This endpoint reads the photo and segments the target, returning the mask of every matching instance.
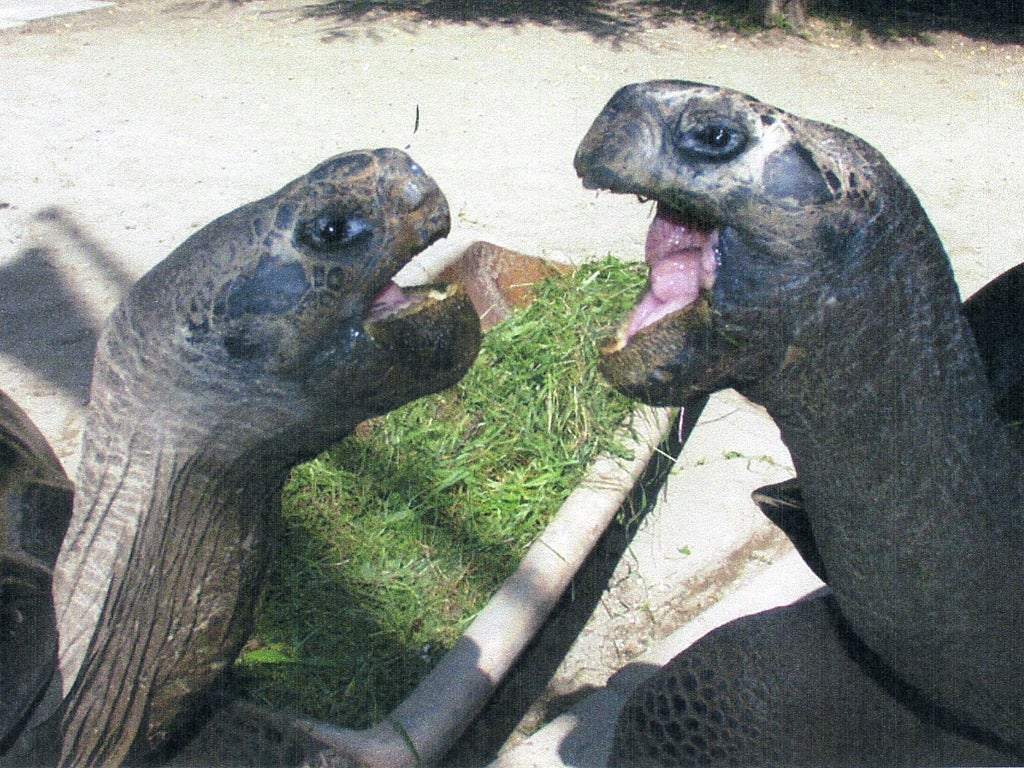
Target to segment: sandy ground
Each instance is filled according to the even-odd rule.
[[[514,26],[309,17],[302,2],[188,3],[171,0],[132,0],[113,7],[34,23],[0,33],[0,245],[3,381],[55,442],[63,459],[73,465],[78,436],[73,406],[84,401],[90,333],[126,286],[205,221],[277,188],[330,154],[349,149],[387,145],[405,148],[437,179],[449,197],[454,218],[449,250],[479,238],[533,254],[574,261],[612,252],[630,259],[639,256],[649,213],[633,200],[583,191],[571,169],[575,146],[607,98],[623,83],[657,77],[685,78],[738,88],[799,114],[839,124],[876,144],[913,184],[947,243],[963,288],[968,292],[1020,258],[1024,159],[1019,151],[1024,110],[1024,50],[943,34],[930,46],[853,44],[825,33],[814,39],[749,40],[701,31],[682,23],[634,32],[618,40],[601,40],[584,31],[527,23]]]
[[[943,34],[929,44],[878,45],[820,31],[809,40],[773,37],[750,39],[703,31],[681,22],[632,31],[617,39],[596,37],[578,25],[492,25],[386,18],[358,21],[308,15],[302,1],[229,3],[133,0],[99,10],[41,21],[0,33],[0,324],[0,380],[42,428],[73,471],[95,330],[124,288],[197,228],[234,207],[275,190],[329,155],[349,149],[390,145],[407,149],[444,188],[453,212],[453,235],[435,248],[443,255],[480,238],[531,254],[572,261],[610,254],[639,258],[650,211],[635,201],[582,190],[571,167],[574,148],[599,110],[619,85],[657,77],[685,78],[737,88],[798,114],[841,125],[877,145],[914,186],[946,243],[965,294],[1022,259],[1024,202],[1024,48]],[[715,504],[736,514],[725,527],[739,540],[751,540],[763,527],[748,503],[749,488],[788,475],[787,457],[767,419],[728,396],[713,403],[660,503],[667,507],[684,494],[706,517],[693,519],[681,537],[717,524]],[[652,533],[632,547],[664,550],[670,563],[691,540]],[[718,559],[709,548],[689,561]]]

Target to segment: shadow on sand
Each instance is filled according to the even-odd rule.
[[[325,21],[325,40],[345,39],[354,35],[373,34],[366,24],[383,20],[414,29],[416,25],[437,23],[471,24],[483,27],[537,24],[568,32],[582,32],[597,40],[619,44],[646,30],[686,20],[713,30],[750,33],[764,30],[764,0],[554,0],[494,0],[488,3],[477,0],[310,0],[301,10],[307,16]],[[1017,0],[989,0],[980,3],[963,0],[808,0],[810,15],[844,30],[854,39],[862,32],[882,40],[903,39],[926,41],[931,33],[952,32],[998,43],[1019,43],[1024,41],[1024,5]],[[178,7],[199,10],[205,7],[243,5],[251,0],[183,0]]]
[[[5,330],[0,339],[0,353],[18,361],[37,376],[83,405],[88,399],[93,357],[102,319],[109,307],[92,306],[85,298],[88,292],[85,284],[98,281],[111,288],[116,297],[123,295],[135,280],[119,264],[117,257],[91,236],[68,211],[56,206],[38,211],[31,219],[35,235],[11,262],[0,268],[0,326]]]

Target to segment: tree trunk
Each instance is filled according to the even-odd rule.
[[[808,0],[752,0],[752,10],[754,14],[760,16],[765,26],[769,27],[785,25],[795,28],[799,28],[805,25],[807,17],[807,6]]]

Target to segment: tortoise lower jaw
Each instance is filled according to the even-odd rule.
[[[650,405],[659,406],[681,405],[692,397],[705,391],[703,372],[707,362],[706,356],[711,336],[711,309],[709,292],[703,290],[698,299],[685,307],[630,335],[624,326],[613,340],[600,350],[599,370],[611,385],[628,396]]]
[[[454,285],[428,285],[403,289],[404,301],[385,313],[374,312],[364,320],[363,329],[378,348],[400,361],[403,368],[416,378],[429,378],[437,375],[461,377],[475,359],[481,340],[479,319],[463,286]]]

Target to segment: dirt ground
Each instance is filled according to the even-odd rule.
[[[406,148],[446,190],[453,212],[453,235],[438,250],[454,250],[477,238],[533,254],[569,261],[612,253],[628,258],[639,257],[649,212],[632,200],[583,191],[571,168],[575,146],[604,102],[623,83],[658,77],[684,78],[734,87],[801,115],[836,123],[874,142],[911,181],[945,240],[964,290],[970,292],[1024,254],[1024,157],[1019,150],[1024,112],[1024,49],[948,34],[933,36],[931,45],[854,42],[841,33],[821,29],[808,40],[777,35],[750,39],[698,29],[683,21],[627,29],[614,38],[587,16],[561,24],[460,23],[380,15],[372,20],[308,13],[318,7],[298,0],[233,3],[129,0],[109,8],[36,22],[0,34],[0,270],[0,313],[6,336],[0,343],[4,387],[23,403],[71,466],[78,442],[77,407],[85,400],[92,332],[125,287],[202,224],[244,202],[269,193],[332,153],[355,148],[390,145]]]
[[[614,36],[589,16],[560,23],[504,24],[388,16],[354,19],[323,12],[322,0],[255,0],[243,3],[124,0],[109,8],[32,23],[0,34],[0,380],[43,430],[73,473],[96,328],[128,285],[196,229],[227,210],[273,191],[329,155],[349,149],[382,146],[406,148],[446,191],[453,214],[452,236],[432,249],[441,257],[481,238],[523,252],[571,262],[607,254],[639,259],[650,212],[636,201],[582,190],[571,165],[576,145],[606,100],[625,83],[662,77],[703,81],[742,90],[790,111],[845,127],[879,147],[915,188],[946,244],[965,295],[1022,258],[1024,248],[1024,48],[945,33],[932,36],[931,44],[855,42],[842,32],[818,27],[808,39],[776,34],[751,38],[703,30],[679,20],[619,29]],[[742,444],[745,456],[777,455],[779,445]],[[714,496],[723,476],[715,475],[705,490]]]

